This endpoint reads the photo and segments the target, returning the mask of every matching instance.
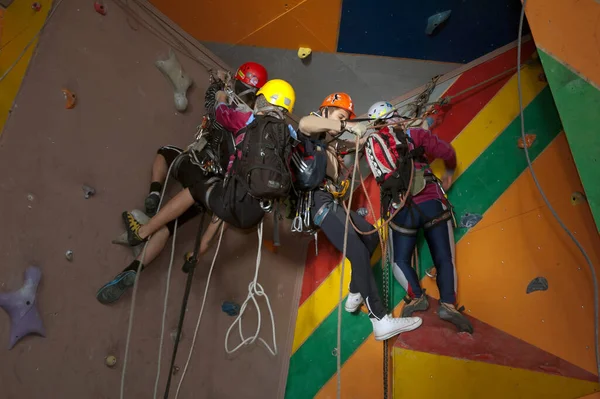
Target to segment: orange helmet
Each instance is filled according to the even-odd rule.
[[[349,112],[349,120],[355,117],[353,101],[349,95],[345,93],[333,93],[326,98],[322,103],[319,109],[321,110],[326,107],[335,107],[343,109]]]

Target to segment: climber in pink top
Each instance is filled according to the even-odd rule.
[[[437,283],[440,294],[440,306],[438,312],[440,318],[455,325],[459,331],[472,333],[473,329],[469,321],[456,307],[456,295],[457,283],[453,226],[453,217],[450,203],[445,196],[445,191],[450,187],[457,163],[456,153],[453,147],[429,131],[421,128],[404,128],[402,120],[389,102],[378,102],[370,108],[368,116],[379,124],[390,125],[380,128],[369,138],[365,151],[369,165],[381,189],[383,209],[392,213],[399,208],[400,196],[408,193],[406,202],[389,223],[392,230],[394,261],[393,274],[408,293],[402,312],[402,317],[410,317],[414,312],[428,310],[429,304],[416,270],[411,266],[411,261],[416,244],[418,230],[423,230],[437,273]],[[446,169],[441,181],[434,175],[429,165],[434,159],[442,159]],[[412,159],[414,168],[410,168]]]

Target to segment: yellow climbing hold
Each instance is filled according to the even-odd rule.
[[[106,357],[105,362],[107,367],[111,368],[115,366],[117,362],[116,356],[110,355]]]
[[[298,56],[300,59],[304,59],[308,57],[312,52],[312,49],[307,47],[300,47],[298,51]]]
[[[573,206],[578,205],[579,205],[585,202],[586,200],[585,194],[584,194],[580,192],[573,192],[571,196],[571,202]]]

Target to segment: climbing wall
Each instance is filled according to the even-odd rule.
[[[458,158],[457,178],[449,193],[459,223],[467,213],[483,217],[474,227],[455,229],[459,302],[476,327],[474,336],[457,334],[451,325],[440,322],[435,313],[437,301],[433,300],[422,327],[395,340],[391,356],[394,398],[420,397],[477,398],[482,397],[577,398],[599,390],[594,351],[593,293],[590,273],[582,256],[554,219],[538,193],[528,170],[523,150],[517,146],[520,133],[516,74],[516,47],[494,56],[488,57],[465,67],[464,72],[443,77],[432,95],[432,101],[443,96],[455,96],[449,105],[437,108],[430,121],[437,136],[454,143]],[[581,197],[582,188],[550,89],[540,75],[543,71],[532,40],[523,44],[522,57],[527,62],[522,71],[526,131],[535,139],[529,149],[535,171],[552,204],[588,252],[596,266],[600,260],[600,243],[588,205]],[[335,398],[337,389],[335,356],[341,256],[325,241],[319,238],[319,257],[315,259],[309,246],[285,398]],[[355,315],[342,312],[341,386],[343,398],[383,397],[382,344],[373,339],[370,322],[365,312]],[[435,281],[424,274],[432,265],[431,253],[421,244],[420,251],[420,272],[429,295],[438,298]],[[404,292],[397,283],[392,288],[395,315],[399,313]],[[528,285],[539,276],[547,282],[547,290],[527,293]],[[381,276],[380,254],[376,253],[372,260],[376,275]],[[367,186],[372,198],[378,197],[376,187],[371,179]],[[356,207],[367,207],[361,193],[356,199]],[[489,79],[488,83],[461,95],[464,90]],[[344,281],[350,281],[349,267],[345,267]],[[439,173],[442,166],[436,163],[433,168]],[[374,222],[379,216],[375,214],[367,216]]]
[[[46,337],[27,336],[8,351],[10,319],[0,310],[0,358],[0,397],[8,399],[69,398],[119,398],[131,301],[131,292],[111,307],[99,304],[95,298],[96,290],[132,261],[131,250],[110,243],[122,230],[121,211],[141,207],[148,188],[151,164],[158,146],[168,144],[184,146],[191,141],[203,114],[204,91],[209,79],[205,68],[192,60],[203,56],[194,52],[191,59],[178,52],[179,59],[196,84],[187,94],[191,104],[184,115],[175,111],[172,88],[153,63],[167,56],[169,47],[163,40],[169,33],[138,9],[127,15],[113,2],[107,4],[105,17],[94,11],[93,3],[63,0],[42,34],[31,60],[26,58],[7,76],[17,82],[28,69],[17,96],[6,103],[15,104],[0,139],[0,293],[10,293],[23,285],[24,271],[30,266],[38,266],[43,274],[35,302],[45,327]],[[264,248],[259,279],[273,307],[278,355],[272,357],[258,341],[229,357],[224,350],[225,335],[234,318],[221,311],[222,301],[243,302],[248,292],[248,284],[254,275],[258,241],[256,232],[227,231],[215,266],[194,352],[179,398],[265,398],[284,390],[306,243],[288,236],[289,226],[284,225],[278,254]],[[150,398],[154,394],[169,255],[167,251],[141,275],[132,329],[124,398]],[[158,396],[162,397],[173,346],[172,333],[176,328],[186,275],[180,271],[184,253],[191,250],[199,221],[193,221],[181,228],[177,237],[168,303]],[[174,397],[190,349],[214,248],[200,263],[194,280],[170,397]],[[41,14],[13,21],[11,15],[26,15],[30,2],[16,0],[4,14],[3,41],[19,22],[24,33],[42,18]],[[272,346],[273,332],[263,297],[258,299],[262,312],[261,337]],[[256,329],[256,308],[250,304],[243,321],[244,336],[251,336]],[[66,110],[62,91],[63,87],[77,94],[76,107]],[[95,188],[96,194],[85,200],[82,188],[84,184]],[[3,49],[1,75],[13,61],[4,58],[9,53]],[[236,328],[230,336],[230,348],[241,342]],[[107,356],[116,356],[116,365],[111,369],[104,364]],[[265,240],[271,239],[271,225],[265,227]],[[51,3],[43,3],[41,11],[47,13]],[[169,196],[179,190],[175,183],[169,190]],[[72,260],[66,259],[66,251],[72,251]],[[151,32],[142,20],[154,28]],[[11,55],[21,51],[11,48]]]
[[[546,1],[528,0],[526,6],[526,14],[531,23],[533,35],[536,41],[549,84],[553,93],[574,159],[598,228],[600,231],[600,189],[598,185],[598,161],[597,156],[600,150],[600,137],[596,134],[600,121],[600,113],[591,111],[600,109],[600,57],[598,35],[600,35],[600,2],[592,0]]]
[[[520,6],[518,0],[492,1],[437,0],[427,1],[410,0],[383,6],[374,6],[372,2],[356,0],[291,0],[281,1],[261,0],[249,2],[240,0],[225,2],[211,0],[205,1],[182,0],[175,2],[167,0],[151,0],[151,2],[189,33],[234,67],[249,60],[263,62],[272,77],[288,79],[295,88],[298,98],[296,113],[303,116],[318,107],[322,100],[332,92],[344,90],[351,94],[358,110],[364,113],[373,102],[393,98],[425,83],[435,76],[451,71],[461,64],[469,62],[515,40]],[[436,13],[451,10],[451,17],[432,35],[425,34],[428,18]],[[310,59],[300,60],[297,54],[299,47],[309,47],[314,51]]]

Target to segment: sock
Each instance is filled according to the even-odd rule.
[[[139,260],[134,260],[129,266],[125,268],[122,272],[126,272],[131,270],[137,272],[138,268],[140,264]],[[141,271],[144,269],[144,266],[142,264]]]
[[[162,189],[162,184],[159,182],[155,182],[157,181],[153,182],[152,182],[150,186],[150,193],[154,192],[158,192],[159,194],[159,196]]]

